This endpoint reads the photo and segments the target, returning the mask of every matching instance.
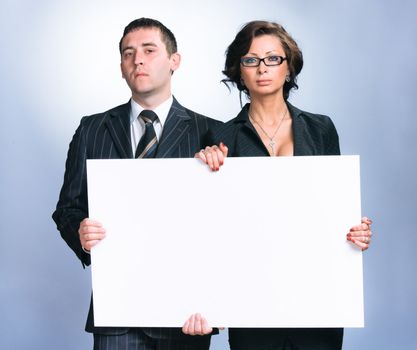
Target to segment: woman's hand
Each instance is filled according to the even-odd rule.
[[[195,157],[200,159],[209,166],[212,171],[218,171],[223,164],[228,152],[228,148],[221,142],[219,146],[214,145],[210,147],[208,146],[204,149],[200,150],[199,152],[195,154]]]
[[[366,217],[363,217],[360,225],[355,226],[351,228],[349,233],[347,235],[347,240],[350,241],[362,249],[362,251],[368,249],[371,241],[372,231],[371,233],[371,228],[372,220]]]
[[[212,333],[213,329],[208,324],[207,320],[198,313],[194,314],[187,320],[182,328],[182,332],[185,334],[192,335],[206,335]]]

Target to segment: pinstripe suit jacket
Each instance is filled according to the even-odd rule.
[[[90,264],[90,255],[83,251],[79,240],[78,229],[81,221],[88,216],[87,182],[86,177],[86,159],[110,159],[133,158],[130,133],[130,102],[102,113],[83,118],[71,141],[67,157],[64,181],[56,209],[52,216],[62,237],[81,261],[84,266]],[[207,145],[210,132],[221,122],[209,118],[185,108],[174,98],[173,103],[167,117],[159,143],[156,158],[192,158],[196,152]],[[92,304],[91,302],[86,328],[88,332],[107,334],[124,334],[128,329],[115,328],[94,327]],[[158,328],[146,329],[150,336],[161,338],[166,338],[183,336],[180,329]]]

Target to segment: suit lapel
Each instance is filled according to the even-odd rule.
[[[179,143],[187,134],[190,127],[189,123],[191,119],[184,107],[183,108],[174,97],[173,103],[167,117],[163,130],[156,155],[156,158],[169,158],[175,156],[176,147]]]
[[[130,101],[128,103],[117,107],[111,110],[107,113],[105,122],[111,136],[113,140],[115,146],[121,158],[133,158],[131,142],[130,138],[130,122],[129,118],[130,108]]]
[[[288,102],[287,101],[287,105],[292,118],[292,129],[293,133],[294,151],[293,149],[294,156],[299,156],[314,155],[314,142],[311,137],[311,134],[307,130],[304,119],[299,116],[303,113],[301,110],[295,107]]]

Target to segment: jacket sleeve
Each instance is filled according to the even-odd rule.
[[[215,135],[217,134],[217,130],[223,125],[224,125],[222,121],[217,120],[209,118],[206,118],[207,122],[207,130],[202,139],[201,145],[201,149],[207,146],[219,145],[216,143],[216,139]]]
[[[78,231],[80,223],[84,218],[88,217],[87,181],[86,178],[86,166],[87,152],[86,135],[87,129],[84,125],[87,118],[84,117],[76,131],[70,144],[66,162],[64,179],[56,209],[52,216],[62,237],[68,245],[82,262],[83,266],[91,264],[90,255],[84,252],[81,246]]]

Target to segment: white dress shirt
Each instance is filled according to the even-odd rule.
[[[131,128],[131,142],[133,155],[135,155],[136,149],[139,142],[144,133],[145,129],[145,124],[142,118],[138,118],[139,114],[145,109],[132,99],[131,100],[130,122]],[[157,114],[158,118],[153,124],[158,141],[159,142],[162,132],[164,124],[168,116],[169,111],[173,102],[173,97],[172,94],[169,98],[158,106],[153,111]]]

